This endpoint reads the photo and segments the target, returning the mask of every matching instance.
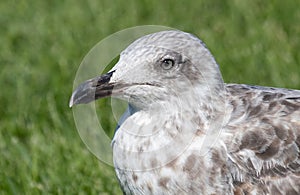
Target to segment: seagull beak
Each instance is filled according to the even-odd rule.
[[[82,104],[86,104],[100,98],[110,96],[112,93],[115,84],[109,83],[110,79],[114,72],[115,71],[111,71],[111,72],[105,74],[101,76],[90,79],[81,84],[74,90],[70,99],[69,106],[72,107],[73,105]]]

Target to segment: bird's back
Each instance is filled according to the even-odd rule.
[[[243,85],[234,84],[230,84],[225,86],[228,92],[227,98],[233,109],[231,117],[225,129],[231,136],[226,141],[228,151],[229,165],[234,183],[236,194],[300,194],[300,91],[284,89]]]

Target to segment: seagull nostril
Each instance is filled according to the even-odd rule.
[[[111,80],[110,79],[115,71],[116,70],[112,71],[101,76],[100,77],[98,81],[97,82],[97,86],[96,84],[97,87],[105,83],[107,83]]]

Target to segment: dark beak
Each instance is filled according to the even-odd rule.
[[[79,85],[72,94],[69,104],[70,107],[77,104],[86,104],[100,98],[110,96],[112,93],[114,85],[110,83],[109,84],[110,79],[114,72],[115,71],[112,71],[101,76],[90,79]]]

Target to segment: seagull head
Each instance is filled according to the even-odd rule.
[[[155,102],[168,102],[173,95],[179,96],[192,90],[205,93],[205,89],[211,92],[216,92],[223,88],[223,81],[218,66],[213,57],[202,41],[193,35],[181,31],[173,30],[171,31],[163,31],[147,35],[140,38],[135,41],[124,50],[120,55],[119,61],[116,64],[108,73],[88,80],[78,86],[73,93],[70,100],[70,107],[77,104],[85,104],[100,98],[111,96],[126,100],[132,105],[141,109],[145,108]]]

